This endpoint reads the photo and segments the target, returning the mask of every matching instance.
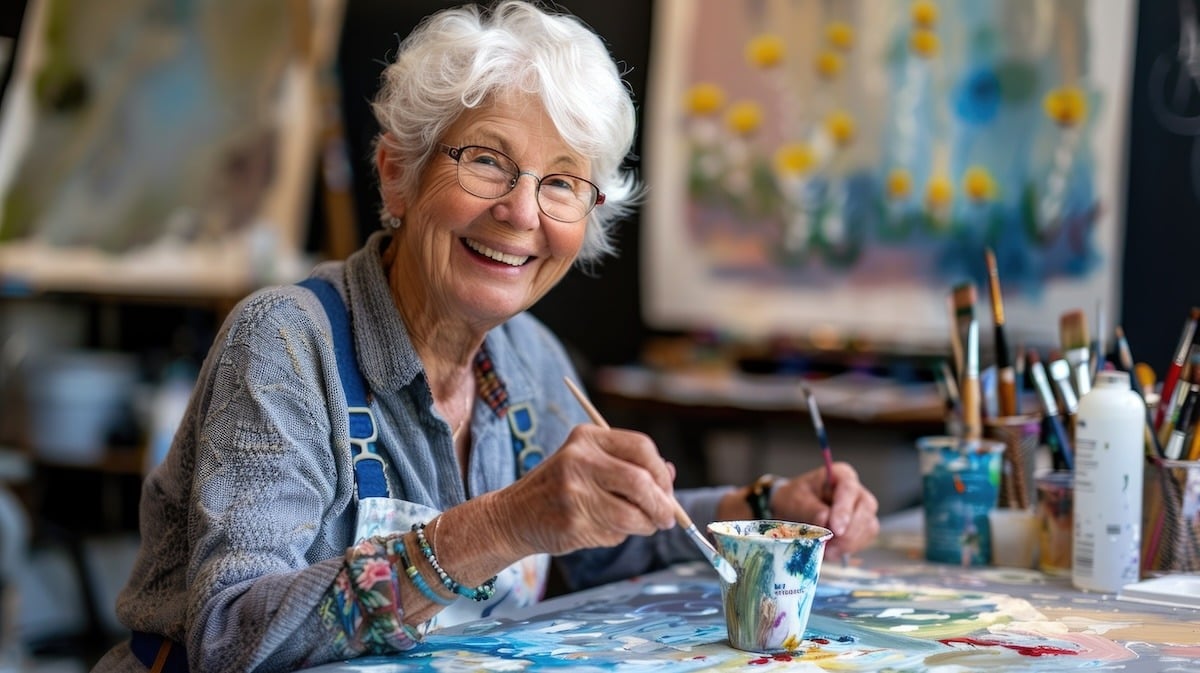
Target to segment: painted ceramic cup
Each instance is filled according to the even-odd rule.
[[[991,440],[966,440],[949,436],[920,437],[917,442],[922,479],[922,499],[924,520],[925,558],[930,561],[965,565],[989,565],[992,557],[988,512],[997,507],[1004,443]]]
[[[737,569],[737,583],[721,583],[723,604],[730,645],[738,649],[762,653],[787,652],[800,650],[816,590],[825,544],[833,535],[829,529],[813,525],[775,520],[717,521],[707,526],[720,552]]]

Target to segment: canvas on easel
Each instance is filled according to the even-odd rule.
[[[960,281],[986,286],[985,248],[994,250],[1003,280],[1010,340],[1057,344],[1058,316],[1067,309],[1103,310],[1116,317],[1122,251],[1125,129],[1133,58],[1134,4],[1128,0],[934,2],[927,0],[667,0],[657,3],[647,113],[645,161],[650,188],[642,225],[645,318],[656,329],[711,329],[742,337],[831,333],[886,349],[942,348],[949,326],[945,296]]]
[[[27,10],[14,71],[0,120],[0,275],[36,289],[174,295],[237,295],[262,283],[289,277],[299,269],[324,117],[319,91],[338,37],[342,0],[201,0],[179,3],[127,0],[99,3],[33,0]]]

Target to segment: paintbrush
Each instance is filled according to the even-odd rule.
[[[1197,331],[1197,324],[1200,320],[1200,308],[1193,307],[1185,324],[1172,361],[1168,368],[1160,394],[1159,403],[1155,419],[1155,429],[1161,428],[1164,418],[1182,369],[1185,364],[1190,348]]]
[[[1154,430],[1154,420],[1147,399],[1147,388],[1142,376],[1137,371],[1137,367],[1134,362],[1130,347],[1122,326],[1117,325],[1115,331],[1118,360],[1122,368],[1131,374],[1133,382],[1132,388],[1141,399],[1145,410],[1146,429],[1145,433],[1147,447],[1152,447],[1155,455],[1160,458],[1164,456],[1164,450]]]
[[[675,518],[678,525],[682,527],[724,581],[730,584],[737,583],[737,574],[734,568],[699,531],[690,517],[677,500],[673,500]],[[606,429],[610,429],[609,425],[599,412],[570,378],[563,377],[567,386],[594,424]]]
[[[956,372],[959,378],[960,387],[963,381],[966,365],[966,350],[967,332],[970,322],[975,319],[976,287],[971,282],[963,282],[953,287],[951,295],[952,321],[952,327],[962,349],[959,360],[956,364]]]
[[[1015,370],[1012,363],[1006,337],[1004,309],[996,259],[992,250],[988,247],[985,252],[989,283],[994,329],[995,366],[997,371],[997,402],[1000,416],[1012,416],[1017,414],[1017,399]]]
[[[805,385],[802,388],[821,450],[825,466],[825,495],[827,500],[832,499],[834,480],[832,454],[827,433],[819,412],[815,398]]]
[[[1105,337],[1107,329],[1103,300],[1097,300],[1097,309],[1095,325],[1095,329],[1096,337],[1093,341],[1092,348],[1092,357],[1090,369],[1090,382],[1094,382],[1098,372],[1104,370],[1106,363],[1106,348]]]
[[[960,389],[963,414],[964,437],[969,440],[976,440],[982,438],[981,406],[982,402],[979,375],[979,349],[978,322],[972,318],[968,324],[965,346],[965,362],[963,378]]]
[[[1071,368],[1072,380],[1077,398],[1081,398],[1090,391],[1091,385],[1090,350],[1091,346],[1085,314],[1081,309],[1063,312],[1060,317],[1060,341],[1064,356]]]
[[[964,359],[962,338],[958,327],[953,297],[952,295],[947,295],[946,302],[950,325],[949,333],[950,339],[952,360],[951,365],[956,383],[963,370]]]
[[[1192,345],[1184,365],[1181,369],[1175,386],[1170,398],[1160,401],[1165,405],[1166,411],[1162,423],[1158,429],[1159,439],[1165,446],[1176,423],[1189,391],[1189,385],[1192,381],[1192,371],[1196,366],[1196,359],[1200,357],[1200,343]]]
[[[806,399],[812,421],[822,453],[825,467],[825,477],[823,499],[832,505],[835,482],[832,452],[827,433],[817,406],[815,397],[806,386],[802,386],[802,390]],[[842,553],[841,562],[844,568],[849,565],[849,553]]]
[[[958,385],[949,363],[944,360],[940,360],[938,369],[934,371],[934,376],[944,397],[947,429],[948,434],[959,437],[962,433],[962,421]]]
[[[1170,460],[1179,460],[1183,455],[1183,450],[1190,430],[1194,422],[1198,396],[1200,396],[1200,383],[1189,383],[1188,389],[1166,443],[1163,451],[1166,458]]]
[[[1066,431],[1059,414],[1059,410],[1045,370],[1040,360],[1036,349],[1029,349],[1027,356],[1032,379],[1040,400],[1046,420],[1050,424],[1053,437],[1057,444],[1059,458],[1066,469],[1073,470],[1073,455]]]
[[[1118,361],[1121,367],[1130,374],[1135,391],[1145,400],[1147,391],[1140,376],[1136,373],[1136,367],[1127,338],[1121,325],[1117,325],[1115,328]]]
[[[1062,412],[1069,417],[1074,417],[1078,410],[1079,399],[1075,394],[1071,376],[1072,372],[1071,367],[1056,350],[1051,350],[1049,354],[1049,362],[1046,368],[1060,400],[1062,401]]]
[[[1186,435],[1192,420],[1192,408],[1195,404],[1193,390],[1200,386],[1200,346],[1195,346],[1191,350],[1187,365],[1183,369],[1170,402],[1170,407],[1159,430],[1159,438],[1163,445],[1165,457],[1174,460],[1181,456],[1184,437],[1175,438],[1176,432],[1182,432]]]

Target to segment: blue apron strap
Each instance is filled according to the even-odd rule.
[[[321,278],[309,277],[297,284],[313,292],[322,303],[330,321],[339,374],[346,395],[349,415],[349,432],[359,499],[370,497],[390,497],[385,472],[385,462],[376,445],[377,435],[374,417],[367,400],[367,386],[357,365],[356,352],[347,309],[340,295],[331,283]]]
[[[188,664],[184,646],[161,635],[138,631],[132,631],[129,646],[137,659],[152,673],[188,673]]]

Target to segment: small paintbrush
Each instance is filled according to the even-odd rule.
[[[815,397],[806,386],[801,386],[803,391],[821,450],[825,467],[825,477],[823,498],[832,505],[835,482],[832,452],[827,433],[817,406]],[[842,567],[849,566],[849,553],[843,553],[841,557]]]
[[[992,249],[986,248],[985,253],[994,326],[995,366],[997,370],[997,387],[998,407],[1001,416],[1009,417],[1017,413],[1016,375],[1012,362],[1006,337],[1004,309],[996,259]]]
[[[815,397],[805,385],[802,388],[821,450],[825,466],[825,494],[827,498],[832,498],[834,483],[832,453],[827,433],[818,409]]]
[[[1138,374],[1127,338],[1122,327],[1117,324],[1115,331],[1118,360],[1122,368],[1130,373],[1133,384],[1132,388],[1141,399],[1145,410],[1145,441],[1148,447],[1153,447],[1154,455],[1160,458],[1164,457],[1164,450],[1155,431],[1153,416],[1149,406],[1146,400],[1147,390],[1143,377]]]
[[[1079,398],[1075,395],[1072,379],[1072,369],[1066,360],[1055,350],[1051,350],[1049,354],[1049,363],[1047,367],[1048,373],[1062,402],[1062,412],[1069,417],[1074,417],[1078,410]]]
[[[1155,429],[1161,428],[1165,416],[1175,388],[1187,359],[1191,345],[1197,333],[1197,327],[1200,322],[1200,308],[1193,307],[1185,324],[1172,361],[1168,367],[1160,394],[1159,403],[1155,418]]]
[[[1066,431],[1059,414],[1059,410],[1045,370],[1035,349],[1029,349],[1027,355],[1031,375],[1043,409],[1045,417],[1051,426],[1051,431],[1058,446],[1058,455],[1065,469],[1073,471],[1073,455]]]
[[[1081,398],[1091,390],[1091,369],[1090,365],[1091,345],[1089,338],[1086,317],[1082,310],[1074,309],[1061,314],[1059,322],[1061,347],[1065,358],[1071,368],[1072,380],[1077,398]]]
[[[684,529],[688,535],[724,581],[730,584],[737,583],[737,573],[731,563],[727,561],[699,531],[692,520],[677,500],[674,500],[674,513],[677,524]],[[607,422],[573,381],[569,378],[564,377],[567,386],[594,424],[606,429],[611,428]]]

